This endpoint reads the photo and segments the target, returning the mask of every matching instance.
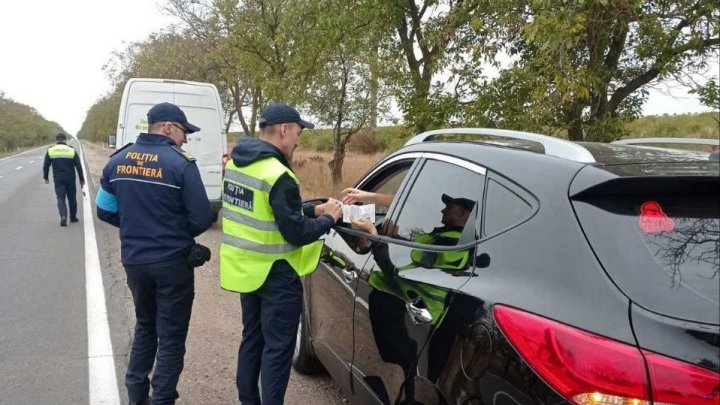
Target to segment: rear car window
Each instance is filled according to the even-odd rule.
[[[486,201],[484,221],[484,236],[492,236],[508,229],[520,223],[530,217],[533,211],[532,206],[523,198],[503,185],[490,178],[487,183]]]
[[[716,324],[720,323],[720,285],[719,281],[720,255],[720,196],[717,190],[700,184],[692,193],[667,193],[632,195],[594,196],[573,202],[580,222],[592,247],[606,270],[615,282],[632,300],[648,309],[665,315],[683,319]]]

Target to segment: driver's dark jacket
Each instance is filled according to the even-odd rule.
[[[170,138],[160,135],[141,133],[135,144],[131,144],[115,152],[103,170],[96,202],[98,218],[120,228],[121,250],[121,262],[126,265],[154,264],[159,265],[174,264],[185,259],[194,242],[194,238],[209,228],[213,220],[213,213],[194,158],[177,146]]]

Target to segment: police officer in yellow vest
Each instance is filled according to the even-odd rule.
[[[283,103],[272,103],[263,110],[259,120],[260,132],[259,139],[243,136],[233,148],[232,159],[227,163],[223,183],[223,214],[222,218],[223,238],[220,249],[220,282],[222,288],[241,293],[243,336],[239,349],[236,382],[240,404],[260,404],[267,405],[282,404],[288,381],[302,306],[303,287],[298,277],[313,272],[318,262],[322,243],[317,239],[329,230],[342,214],[341,203],[333,198],[325,204],[303,207],[299,191],[299,182],[291,167],[292,157],[303,128],[314,128],[313,124],[302,119],[295,109]],[[258,389],[258,376],[262,386]]]
[[[66,143],[67,137],[63,132],[56,135],[57,144],[48,149],[44,158],[43,173],[43,177],[46,184],[49,184],[49,169],[51,165],[53,169],[53,179],[57,201],[57,205],[60,216],[60,226],[65,227],[67,224],[69,205],[70,222],[78,222],[77,213],[76,187],[75,180],[75,170],[77,172],[81,188],[84,186],[85,181],[79,156],[75,149]]]

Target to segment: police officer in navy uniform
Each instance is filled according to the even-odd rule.
[[[193,239],[209,228],[213,220],[213,214],[194,158],[179,147],[187,141],[187,134],[196,132],[201,129],[189,123],[181,108],[169,103],[161,103],[151,108],[148,113],[149,133],[140,133],[136,143],[128,145],[114,153],[103,171],[96,200],[98,218],[119,228],[121,244],[121,259],[127,274],[127,283],[132,293],[136,316],[136,326],[125,382],[131,404],[149,404],[150,373],[155,362],[155,370],[152,379],[152,404],[173,404],[178,397],[176,386],[183,367],[186,339],[194,295],[194,264],[189,262],[189,257],[197,246]]]
[[[57,143],[48,149],[44,158],[43,173],[43,177],[46,184],[50,183],[48,179],[50,165],[53,169],[53,178],[58,209],[60,216],[60,226],[65,227],[67,224],[69,205],[70,222],[78,222],[77,213],[76,187],[75,180],[75,170],[77,172],[81,187],[83,187],[85,182],[79,156],[75,149],[66,143],[67,137],[64,133],[58,133],[56,136]]]

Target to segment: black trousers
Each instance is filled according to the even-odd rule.
[[[178,395],[176,388],[178,380],[184,366],[185,345],[194,297],[194,269],[184,262],[177,264],[160,267],[149,265],[125,266],[127,282],[132,294],[135,307],[136,325],[125,383],[128,390],[128,396],[131,401],[140,401],[148,396],[150,385],[149,375],[155,362],[155,368],[152,378],[152,404],[173,404]]]
[[[299,321],[303,305],[303,288],[299,277],[291,267],[275,265],[271,270],[263,285],[254,292],[241,294],[243,332],[242,341],[239,348],[236,381],[240,403],[244,405],[274,405],[283,404],[284,397],[289,379]],[[258,377],[260,378],[262,388],[258,389]]]
[[[69,209],[70,218],[77,218],[76,184],[74,179],[71,181],[56,181],[54,184],[58,210],[61,218],[68,218],[68,205]],[[67,198],[67,204],[65,203]]]

